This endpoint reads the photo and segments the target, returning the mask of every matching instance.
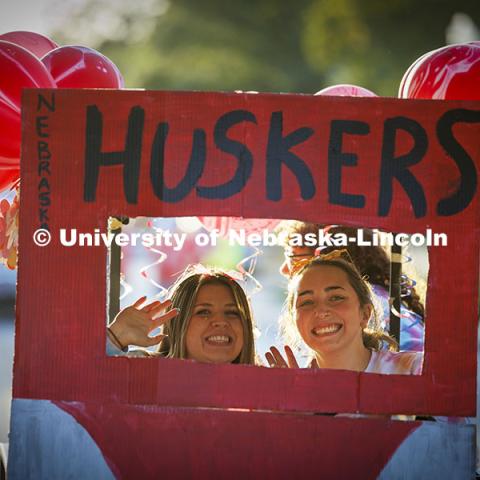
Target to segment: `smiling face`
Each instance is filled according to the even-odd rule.
[[[222,283],[208,283],[200,287],[193,305],[191,315],[185,336],[186,358],[209,363],[232,363],[240,354],[244,345],[244,335],[240,312],[236,304],[231,289]]]
[[[347,273],[340,268],[330,265],[317,265],[309,267],[301,277],[295,289],[293,300],[293,311],[298,331],[307,345],[317,353],[317,359],[323,359],[333,355],[340,356],[350,364],[354,364],[358,356],[365,358],[365,349],[362,338],[362,331],[366,326],[372,311],[371,305],[361,306],[357,294],[351,285]]]

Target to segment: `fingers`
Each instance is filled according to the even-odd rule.
[[[145,306],[140,310],[145,313],[150,313],[162,303],[158,301],[155,301]]]
[[[163,302],[157,300],[150,303],[142,307],[141,306],[145,301],[147,297],[143,296],[136,301],[132,306],[143,313],[149,314],[153,317],[157,313],[163,310],[171,305],[171,300],[167,300]]]
[[[284,368],[288,368],[288,364],[287,363],[282,356],[280,352],[276,347],[272,346],[270,350],[275,362],[275,366],[277,367]]]
[[[146,301],[147,297],[143,296],[137,300],[132,306],[141,311],[145,313],[150,313],[154,311],[159,311],[166,308],[172,304],[170,298],[163,302],[156,300],[142,307],[141,308],[142,304]]]
[[[285,346],[286,361],[280,352],[276,347],[272,346],[269,352],[266,352],[265,357],[270,367],[285,368],[299,368],[298,363],[292,350],[289,346]]]
[[[291,348],[287,345],[286,344],[284,348],[287,359],[288,364],[290,368],[299,368],[298,362],[297,362],[294,354]]]
[[[265,355],[268,365],[273,368],[274,367],[276,366],[276,363],[274,358],[272,354],[269,351],[265,353]]]
[[[157,317],[152,318],[152,330],[164,324],[176,316],[181,311],[177,308],[175,308]]]
[[[136,308],[141,308],[139,307],[143,304],[147,297],[145,296],[143,296],[139,298],[132,306]]]
[[[172,303],[171,300],[167,300],[163,302],[161,302],[157,301],[152,303],[152,307],[148,311],[152,316],[154,318],[156,314],[162,311],[171,306]]]

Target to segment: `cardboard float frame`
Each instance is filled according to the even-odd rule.
[[[273,411],[395,413],[467,416],[475,413],[479,228],[478,196],[471,177],[480,164],[479,123],[480,102],[412,101],[381,98],[340,98],[297,95],[85,90],[29,90],[24,94],[20,249],[13,398],[185,407],[241,408]],[[106,231],[107,219],[113,215],[165,217],[171,216],[220,215],[294,219],[377,228],[395,232],[446,232],[449,246],[429,248],[425,357],[422,376],[390,376],[341,371],[267,369],[251,366],[213,365],[166,359],[110,358],[105,354],[106,287],[106,247],[63,247],[57,234],[61,228],[83,232]],[[175,189],[186,171],[191,152],[193,130],[199,143],[192,157],[193,165],[202,163],[202,141],[205,148],[205,163],[200,175],[186,177],[191,188]],[[423,156],[407,168],[410,174],[392,172],[414,148],[425,150]],[[445,142],[445,121],[452,112],[458,112],[450,132],[469,157]],[[446,216],[439,206],[442,199],[452,198],[460,189],[459,211]],[[37,247],[31,237],[40,227],[50,230],[53,241],[46,247]],[[413,174],[424,194],[424,207],[416,186],[407,192],[400,176]],[[106,152],[120,152],[128,148],[140,151],[138,177],[130,157]],[[159,155],[162,137],[165,142],[164,156]],[[98,160],[98,181],[92,180]],[[129,118],[133,130],[127,135]],[[473,120],[463,112],[473,112]]]

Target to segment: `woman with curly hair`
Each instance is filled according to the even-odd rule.
[[[289,284],[289,290],[286,305],[286,317],[298,332],[312,353],[311,367],[349,370],[388,374],[421,374],[423,355],[419,352],[396,352],[397,346],[395,341],[381,329],[375,314],[375,309],[369,285],[361,276],[353,264],[342,259],[327,254],[300,261],[294,269]],[[266,356],[270,367],[284,367],[299,368],[293,353],[289,347],[285,347],[286,359],[273,346]]]
[[[327,254],[340,248],[346,249],[358,271],[369,283],[381,307],[382,314],[381,324],[388,331],[390,316],[389,291],[390,285],[390,260],[386,252],[382,247],[373,245],[373,230],[362,229],[363,239],[371,246],[361,246],[354,242],[350,242],[344,246],[326,246],[321,249],[321,254]],[[318,240],[320,230],[333,237],[339,233],[347,238],[356,238],[358,231],[356,227],[333,226],[297,221],[283,221],[276,230],[284,237],[285,260],[279,270],[284,276],[289,276],[294,264],[299,260],[314,256],[319,241],[310,242],[316,246],[292,245],[291,239],[299,235],[304,239],[306,235]],[[414,287],[407,281],[404,288],[400,310],[400,350],[423,351],[424,343],[424,306]]]

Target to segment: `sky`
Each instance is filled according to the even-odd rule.
[[[51,28],[53,19],[58,18],[52,15],[52,10],[55,5],[58,4],[58,0],[2,0],[3,6],[0,17],[0,33],[5,33],[10,31],[19,30],[33,31],[38,33],[47,34]]]
[[[119,13],[135,11],[138,17],[139,13],[141,20],[136,27],[130,26],[130,40],[135,37],[142,38],[153,26],[155,17],[168,9],[167,0],[111,0],[99,0],[95,5],[94,9],[83,10],[93,0],[0,0],[3,8],[0,12],[0,34],[20,30],[40,33],[50,38],[58,43],[58,39],[54,38],[52,32],[61,32],[71,44],[88,46],[92,48],[103,40],[117,40],[123,37],[124,24]],[[70,23],[68,17],[75,13],[75,21]]]

